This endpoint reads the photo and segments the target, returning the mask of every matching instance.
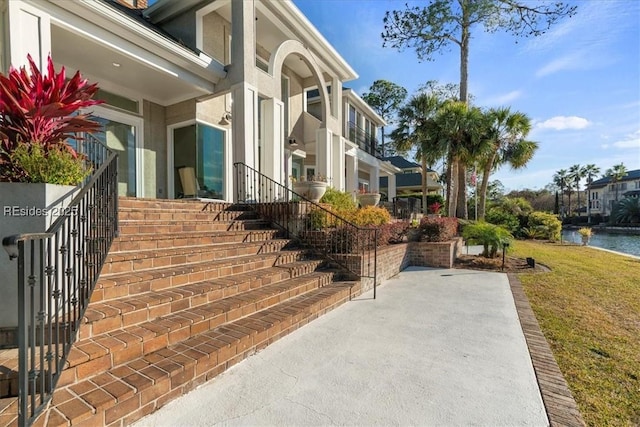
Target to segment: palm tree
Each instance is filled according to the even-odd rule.
[[[606,171],[605,175],[611,178],[611,182],[614,184],[615,190],[615,201],[618,202],[618,193],[619,187],[618,182],[627,175],[627,170],[623,163],[618,164],[613,166]]]
[[[575,164],[569,168],[569,177],[573,180],[577,194],[577,208],[579,212],[580,206],[580,182],[586,175],[584,167],[578,164]]]
[[[560,188],[561,201],[560,206],[560,218],[564,217],[564,191],[567,186],[568,178],[568,172],[564,169],[560,169],[554,174],[553,178],[554,184]]]
[[[600,173],[600,168],[593,164],[589,164],[584,167],[584,173],[587,179],[587,183],[588,197],[587,207],[588,223],[591,224],[591,184],[593,181],[594,176]]]
[[[434,137],[434,118],[441,103],[435,95],[421,93],[412,97],[406,105],[398,111],[399,125],[390,135],[393,140],[396,151],[405,153],[412,149],[416,149],[416,157],[421,160],[422,174],[422,205],[423,213],[427,214],[427,172],[429,167],[445,154]]]
[[[478,107],[469,107],[466,103],[458,101],[446,101],[441,107],[436,115],[434,133],[442,149],[446,149],[448,163],[451,167],[450,180],[456,188],[456,203],[449,203],[449,215],[467,219],[468,213],[466,199],[466,184],[467,170],[480,158],[484,156],[489,145],[486,137],[487,119],[483,112]]]
[[[538,147],[537,143],[524,140],[531,129],[531,122],[528,116],[519,112],[511,112],[509,108],[490,109],[487,113],[487,117],[490,123],[487,136],[491,145],[485,158],[480,161],[483,169],[483,174],[480,188],[478,212],[478,218],[482,220],[485,216],[486,204],[486,195],[490,174],[500,166],[507,163],[514,169],[524,167],[533,156]]]

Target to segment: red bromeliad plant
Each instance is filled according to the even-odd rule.
[[[26,66],[19,69],[11,67],[7,76],[0,74],[0,181],[18,182],[23,180],[25,172],[12,161],[12,155],[18,146],[25,143],[29,146],[40,145],[46,155],[51,150],[66,150],[75,157],[77,152],[65,142],[69,138],[79,139],[76,133],[87,132],[91,133],[99,131],[101,127],[99,123],[90,119],[89,114],[78,114],[77,111],[103,102],[91,99],[98,89],[96,84],[89,85],[87,80],[82,78],[78,71],[70,80],[66,79],[64,66],[57,75],[51,57],[48,58],[47,74],[43,75],[29,54],[28,59],[31,72],[27,72]]]

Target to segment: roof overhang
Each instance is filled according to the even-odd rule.
[[[117,80],[123,87],[130,87],[142,95],[151,94],[150,99],[165,105],[190,97],[203,96],[213,92],[215,83],[226,76],[223,66],[210,58],[196,53],[142,24],[132,17],[101,1],[89,0],[66,1],[56,2],[51,0],[37,4],[51,16],[52,30],[52,53],[54,59],[95,78],[107,80]],[[117,70],[113,68],[113,62],[123,66]]]

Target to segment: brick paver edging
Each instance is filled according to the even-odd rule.
[[[550,347],[541,331],[537,320],[526,296],[519,278],[514,274],[508,274],[508,278],[523,332],[525,337],[546,412],[551,426],[585,426],[585,423],[579,411],[576,403],[551,351]]]

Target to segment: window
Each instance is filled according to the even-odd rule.
[[[640,181],[636,181],[635,183],[635,187],[636,189],[640,189]]]
[[[217,199],[223,199],[224,179],[224,149],[226,134],[224,130],[200,123],[196,123],[173,129],[174,197],[199,197]],[[194,173],[188,174],[183,171],[188,168]],[[195,175],[195,182],[186,182]]]
[[[284,104],[283,109],[283,116],[284,129],[285,137],[289,136],[290,129],[289,116],[289,92],[290,94],[289,78],[285,76],[282,76],[281,81],[281,99]]]
[[[616,184],[611,184],[609,188],[610,191],[615,191],[616,186],[614,185]]]
[[[261,70],[267,73],[268,73],[268,62],[257,56],[256,57],[256,67]]]
[[[627,190],[627,184],[625,181],[624,183],[620,183],[619,185],[619,189],[623,191],[626,190]]]

